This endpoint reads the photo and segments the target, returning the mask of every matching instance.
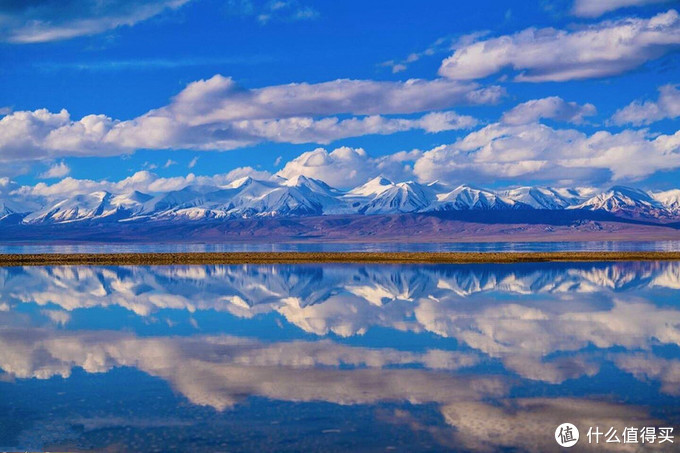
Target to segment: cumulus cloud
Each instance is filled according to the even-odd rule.
[[[241,167],[227,173],[217,174],[210,176],[198,176],[192,173],[182,176],[164,178],[145,170],[137,172],[131,176],[118,181],[79,179],[67,177],[53,184],[39,183],[33,186],[19,186],[11,182],[13,189],[7,194],[24,200],[36,197],[50,200],[69,197],[76,193],[80,194],[101,191],[106,191],[116,194],[127,193],[133,191],[138,191],[146,193],[156,193],[182,189],[190,185],[205,185],[222,186],[245,176],[250,176],[260,179],[267,179],[272,176],[269,172],[256,170],[250,167]]]
[[[421,153],[418,151],[397,153],[382,157],[373,158],[362,148],[341,147],[329,152],[322,147],[305,153],[290,161],[276,174],[285,178],[289,178],[300,175],[322,180],[332,186],[342,188],[352,187],[363,183],[372,178],[381,174],[399,180],[409,179],[412,175],[410,164],[420,157]]]
[[[646,102],[635,101],[623,108],[617,111],[612,117],[611,122],[618,125],[627,124],[632,124],[637,126],[650,124],[654,122],[668,118],[674,119],[680,116],[680,92],[677,85],[670,84],[659,87],[659,96],[657,101],[644,101]]]
[[[155,16],[166,10],[179,8],[190,0],[110,0],[105,2],[94,0],[70,0],[66,1],[36,0],[31,2],[21,1],[1,2],[0,7],[0,41],[16,43],[31,43],[61,40],[80,36],[96,34],[123,26],[130,26]]]
[[[25,160],[64,156],[111,155],[130,153],[137,149],[168,149],[227,150],[267,141],[294,143],[328,143],[343,138],[374,134],[388,134],[420,128],[429,133],[473,127],[477,120],[449,111],[428,113],[418,118],[397,118],[383,115],[408,114],[444,109],[456,104],[484,104],[496,102],[504,93],[500,87],[481,88],[477,85],[441,79],[431,80],[409,80],[405,82],[379,82],[367,80],[338,80],[316,84],[289,84],[249,90],[238,87],[231,78],[216,75],[212,78],[191,83],[167,105],[131,120],[121,121],[102,115],[88,115],[79,120],[72,119],[66,109],[54,114],[45,109],[15,112],[0,118],[0,161]],[[358,115],[342,119],[334,115]]]
[[[452,56],[444,60],[439,70],[440,75],[457,80],[467,80],[487,77],[508,67],[520,73],[515,76],[515,81],[536,82],[576,80],[617,75],[637,67],[648,61],[658,58],[674,49],[680,48],[680,15],[674,9],[647,19],[631,18],[615,21],[606,21],[571,31],[548,28],[541,29],[529,28],[518,33],[483,40],[457,48]]]
[[[492,178],[507,179],[526,178],[553,181],[566,180],[599,183],[616,180],[637,180],[650,175],[657,171],[680,167],[680,130],[672,135],[651,136],[647,131],[625,130],[619,133],[599,131],[589,135],[575,129],[555,129],[539,123],[516,125],[494,123],[469,134],[455,143],[436,147],[424,153],[415,163],[413,169],[419,179],[425,181],[440,179],[450,181],[463,180],[467,182]]]
[[[172,112],[176,118],[196,124],[217,121],[257,120],[276,118],[291,118],[313,116],[325,116],[341,114],[368,115],[411,113],[444,109],[457,104],[484,104],[497,102],[503,94],[502,88],[495,86],[481,89],[478,85],[439,79],[431,80],[411,79],[404,82],[383,82],[368,80],[341,79],[316,84],[300,83],[272,86],[256,89],[242,89],[231,78],[217,75],[209,79],[193,82],[174,98],[173,103],[164,110]]]
[[[670,0],[575,0],[571,13],[577,16],[595,18],[593,17],[598,17],[608,12],[627,7],[637,7],[650,4],[663,3]]]
[[[70,173],[70,167],[63,162],[61,162],[51,166],[47,171],[39,175],[40,178],[45,179],[49,179],[62,178],[66,176]]]
[[[509,124],[525,124],[535,122],[541,119],[551,119],[564,122],[579,124],[583,122],[585,116],[591,116],[596,114],[596,109],[594,105],[588,103],[583,105],[580,105],[574,102],[568,102],[559,97],[554,96],[535,100],[531,100],[518,105],[503,115],[502,122]]]

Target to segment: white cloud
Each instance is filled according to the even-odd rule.
[[[63,162],[52,165],[47,171],[39,175],[39,178],[46,179],[62,178],[66,176],[70,173],[70,167]]]
[[[262,170],[257,170],[251,167],[247,166],[237,168],[229,172],[221,178],[224,183],[230,182],[248,176],[260,180],[265,180],[269,179],[273,176],[270,172]]]
[[[94,0],[83,0],[75,2],[57,2],[46,0],[37,0],[29,2],[12,2],[0,4],[0,41],[16,43],[31,43],[61,40],[80,36],[96,34],[123,26],[130,26],[155,16],[168,9],[177,9],[190,0],[110,0],[105,2]]]
[[[653,135],[645,130],[624,130],[618,133],[599,131],[590,135],[575,129],[556,129],[542,123],[516,121],[520,124],[494,123],[470,133],[453,143],[439,146],[426,151],[417,150],[405,151],[374,157],[361,148],[342,147],[331,150],[319,148],[304,153],[285,163],[277,175],[288,179],[300,175],[322,180],[334,187],[343,188],[354,187],[380,175],[396,181],[415,179],[425,182],[440,180],[450,183],[483,183],[492,178],[497,181],[540,180],[559,185],[586,184],[600,185],[608,182],[640,180],[656,172],[680,167],[680,131],[672,135]],[[222,185],[244,176],[252,176],[258,179],[269,179],[272,174],[249,167],[241,167],[224,174],[197,176],[192,173],[171,178],[162,178],[145,170],[117,182],[73,179],[69,177],[50,185],[42,183],[13,190],[16,196],[56,197],[104,190],[115,193],[133,190],[156,192],[181,189],[191,184]],[[428,127],[436,129],[438,123],[435,116]]]
[[[263,180],[271,178],[272,174],[266,171],[257,170],[250,167],[240,167],[225,173],[217,174],[210,176],[198,176],[192,173],[182,176],[164,178],[145,170],[137,172],[130,176],[118,181],[79,179],[67,177],[53,184],[39,183],[33,186],[20,186],[6,178],[1,178],[0,182],[7,180],[9,185],[5,191],[0,184],[0,197],[5,194],[24,199],[35,197],[50,199],[69,197],[78,194],[90,193],[98,191],[106,191],[116,194],[125,193],[137,190],[146,193],[156,193],[182,189],[190,185],[212,185],[219,186],[227,184],[237,179],[247,176]]]
[[[611,122],[618,125],[627,124],[632,124],[637,126],[650,124],[657,121],[668,118],[674,119],[680,116],[680,92],[677,85],[668,84],[659,88],[659,96],[657,101],[647,101],[643,102],[635,101],[623,108],[617,111],[612,117]]]
[[[190,163],[186,166],[190,169],[194,168],[197,163],[200,157],[196,156],[189,162]]]
[[[411,79],[404,82],[383,82],[368,80],[341,79],[316,84],[300,83],[272,86],[256,89],[242,89],[230,78],[217,75],[209,79],[193,82],[177,95],[169,106],[161,111],[149,112],[159,114],[171,113],[173,117],[195,124],[219,121],[257,120],[325,116],[341,114],[368,115],[402,114],[444,109],[456,104],[485,104],[497,102],[503,94],[502,88],[496,86],[481,88],[475,84],[457,82],[444,79],[427,80]]]
[[[439,70],[440,74],[451,79],[464,80],[483,78],[510,67],[519,73],[514,80],[530,82],[561,81],[613,76],[638,67],[646,62],[660,57],[680,45],[680,15],[674,9],[648,19],[632,18],[615,21],[606,21],[571,31],[548,28],[541,29],[529,28],[518,33],[479,41],[468,45],[458,47],[452,56],[444,60]]]
[[[372,178],[381,174],[397,180],[402,180],[412,178],[412,173],[409,163],[414,161],[420,156],[420,152],[416,151],[408,153],[403,152],[377,158],[370,157],[364,149],[358,148],[342,147],[329,152],[325,149],[319,148],[305,153],[290,161],[276,174],[285,178],[290,178],[300,175],[322,180],[333,187],[346,188],[361,184]]]
[[[169,167],[177,164],[177,162],[169,158],[163,166],[164,169],[170,168]]]
[[[625,130],[616,134],[604,131],[599,131],[591,135],[572,129],[555,129],[539,123],[532,123],[524,125],[509,125],[495,123],[471,133],[454,144],[440,146],[426,152],[415,162],[414,172],[423,182],[438,179],[450,181],[483,181],[492,178],[502,179],[525,178],[552,181],[566,180],[584,182],[605,182],[611,180],[634,180],[646,177],[657,171],[680,167],[680,130],[672,135],[650,136],[647,131]]]
[[[559,97],[554,96],[545,98],[528,101],[518,105],[503,115],[502,122],[509,124],[526,124],[538,121],[543,118],[572,123],[579,124],[583,122],[585,116],[591,116],[596,114],[596,109],[594,105],[588,104],[580,105],[574,102],[567,102]]]
[[[191,83],[168,104],[129,121],[116,120],[103,115],[89,115],[74,121],[65,109],[56,114],[45,110],[15,112],[0,119],[0,161],[25,160],[71,156],[127,154],[137,149],[166,149],[227,150],[267,141],[295,143],[328,143],[343,138],[375,134],[388,134],[415,129],[433,132],[471,127],[477,123],[472,117],[458,115],[453,112],[433,112],[418,118],[396,118],[382,115],[408,114],[447,108],[454,104],[484,104],[496,102],[504,93],[500,87],[481,88],[477,85],[446,80],[409,80],[405,82],[379,82],[367,80],[338,80],[316,84],[289,84],[249,90],[238,88],[232,79],[218,75],[208,79]],[[358,116],[341,119],[335,116],[347,114]]]
[[[663,3],[670,0],[575,0],[572,10],[572,14],[583,17],[598,17],[608,12],[627,7],[642,6],[650,4]]]

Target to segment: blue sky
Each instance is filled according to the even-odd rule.
[[[297,173],[320,178],[334,185],[350,187],[379,174],[398,180],[465,182],[493,188],[526,184],[604,186],[621,183],[657,190],[680,186],[680,91],[680,19],[677,1],[648,0],[430,1],[374,1],[129,0],[5,1],[0,6],[0,86],[0,177],[6,186],[87,187],[87,181],[120,181],[136,175],[139,180],[181,186],[192,175],[224,180],[246,174],[291,176]]]

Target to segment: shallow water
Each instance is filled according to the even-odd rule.
[[[432,451],[498,449],[542,451],[556,448],[554,429],[563,422],[575,423],[581,433],[580,447],[603,448],[614,444],[588,445],[587,428],[616,429],[620,440],[625,427],[680,428],[680,262],[622,262],[618,263],[573,263],[444,265],[276,265],[119,267],[38,267],[0,268],[0,450],[213,451]]]
[[[607,251],[680,251],[680,241],[583,241],[579,242],[486,242],[456,243],[343,243],[235,243],[213,244],[189,244],[155,243],[149,244],[107,243],[45,244],[41,243],[23,244],[0,243],[0,254],[69,253],[176,253],[199,252],[518,252]]]

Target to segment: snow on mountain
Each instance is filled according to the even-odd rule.
[[[23,219],[24,215],[20,208],[12,204],[2,201],[0,201],[0,224],[12,224],[19,223]]]
[[[500,192],[501,195],[514,201],[522,203],[536,209],[563,209],[583,200],[576,191],[568,192],[563,190],[561,191],[548,187],[522,187]]]
[[[282,181],[282,186],[293,187],[300,191],[306,198],[317,203],[321,208],[323,214],[347,214],[353,212],[350,206],[341,198],[344,194],[340,190],[330,187],[323,181],[299,175],[288,180]]]
[[[461,185],[447,193],[437,194],[438,205],[437,210],[473,210],[513,209],[524,206],[514,200],[497,194],[488,190],[475,188],[467,185]]]
[[[157,203],[155,218],[172,217],[183,217],[194,220],[200,219],[236,217],[303,215],[320,215],[325,213],[324,208],[341,204],[337,199],[338,193],[321,181],[311,180],[303,177],[281,183],[274,181],[255,180],[249,176],[235,181],[223,188],[214,188],[210,190],[188,187],[163,198],[162,202],[168,204],[159,212]]]
[[[0,201],[0,218],[5,217],[3,216],[11,215],[16,213],[15,208],[11,207],[5,202]]]
[[[578,209],[596,211],[606,211],[619,216],[650,219],[671,220],[680,218],[680,189],[650,194],[637,189],[616,186],[600,194],[589,188],[522,187],[501,191],[494,191],[462,184],[453,189],[438,181],[426,185],[412,181],[395,183],[381,176],[349,191],[342,191],[329,186],[322,181],[300,175],[288,179],[275,177],[265,180],[244,177],[222,186],[206,185],[190,185],[179,190],[150,194],[134,191],[115,194],[103,191],[86,194],[75,194],[69,198],[48,200],[27,198],[22,204],[23,210],[13,204],[0,201],[0,220],[4,225],[22,222],[27,224],[60,223],[89,220],[106,221],[176,220],[202,220],[281,216],[360,215],[419,213],[453,210],[549,210]]]
[[[666,191],[653,193],[650,196],[660,203],[667,209],[671,212],[677,215],[680,215],[680,189],[674,189]]]
[[[364,184],[349,191],[347,196],[354,197],[370,197],[378,195],[393,187],[394,187],[394,183],[386,178],[382,176],[378,176]]]
[[[647,193],[638,189],[622,186],[614,186],[608,190],[592,197],[580,204],[569,207],[573,209],[600,210],[620,215],[632,217],[661,218],[669,214],[662,203],[654,199]]]
[[[363,214],[387,214],[417,212],[423,211],[430,207],[436,200],[436,195],[429,187],[410,181],[402,183],[393,184],[384,190],[380,192],[371,200],[359,209],[359,212]]]
[[[97,218],[105,218],[114,215],[119,209],[115,206],[111,205],[112,194],[105,191],[100,191],[87,194],[78,194],[29,214],[23,220],[24,223],[59,223],[83,220],[89,220]]]

